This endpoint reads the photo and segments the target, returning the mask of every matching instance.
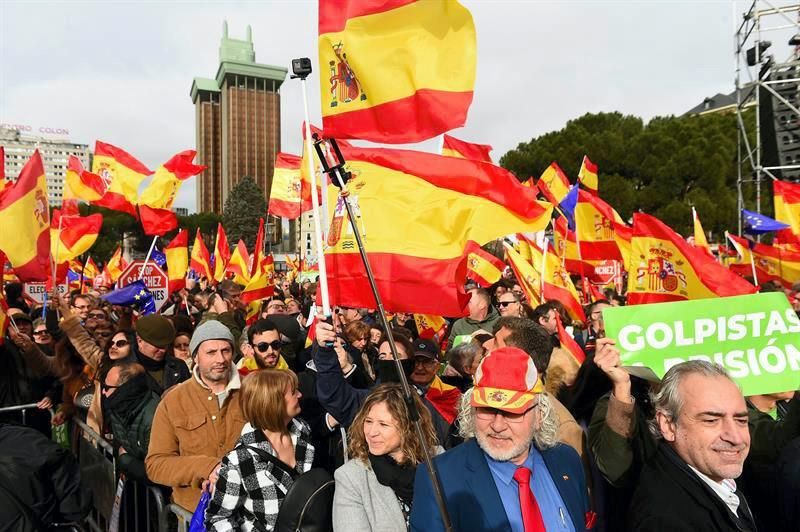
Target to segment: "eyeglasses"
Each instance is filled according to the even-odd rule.
[[[517,303],[517,301],[502,301],[498,302],[498,307],[500,308],[504,308],[512,304]]]
[[[109,345],[119,349],[129,345],[129,341],[124,339],[119,339],[121,340],[113,341]]]
[[[475,407],[475,413],[476,417],[484,421],[493,421],[498,414],[505,419],[506,422],[514,424],[517,423],[521,423],[526,414],[538,406],[539,402],[536,402],[528,409],[521,413],[510,413],[495,408],[483,407]]]
[[[105,383],[101,383],[101,388],[102,390],[115,389],[119,388],[123,385],[109,385]]]
[[[260,352],[266,352],[270,347],[274,351],[279,351],[283,347],[283,343],[279,340],[277,340],[270,342],[260,342],[252,346]]]
[[[437,360],[424,357],[415,357],[414,362],[415,366],[420,365],[424,367],[431,367],[439,363]]]
[[[88,315],[89,318],[100,319],[105,319],[106,317],[105,313],[100,312],[96,313],[91,311]],[[75,308],[79,308],[81,307],[77,307]]]
[[[45,329],[41,330],[32,332],[34,336],[40,336],[49,335],[50,333]]]

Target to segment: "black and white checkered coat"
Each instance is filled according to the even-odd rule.
[[[223,458],[215,491],[206,511],[205,522],[208,531],[273,531],[276,522],[280,504],[293,481],[290,476],[272,463],[264,460],[245,446],[253,446],[266,451],[272,455],[276,454],[263,433],[248,423],[244,426],[236,447]],[[296,417],[288,427],[295,450],[296,470],[299,475],[311,469],[315,449],[311,443],[309,425]]]

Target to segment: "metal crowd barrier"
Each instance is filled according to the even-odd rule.
[[[37,409],[37,403],[29,403],[27,404],[17,405],[13,406],[5,407],[0,408],[0,414],[5,413],[20,412],[21,417],[22,421],[21,424],[27,426],[27,422],[26,411],[30,409]],[[50,409],[51,417],[52,418],[54,410]]]
[[[188,532],[193,513],[178,505],[171,502],[164,510],[161,515],[161,532],[168,532],[169,528],[169,522],[170,514],[172,514],[177,521],[177,532]]]

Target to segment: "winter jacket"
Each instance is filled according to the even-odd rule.
[[[108,411],[107,415],[115,446],[124,448],[126,452],[118,457],[118,463],[123,471],[127,473],[130,477],[139,480],[147,480],[144,461],[147,455],[153,419],[160,400],[159,396],[150,390],[144,395],[134,409],[123,412]]]
[[[470,335],[479,330],[484,330],[491,334],[495,323],[500,319],[500,315],[494,307],[490,307],[486,317],[482,320],[475,320],[469,317],[464,317],[457,320],[453,323],[448,339],[448,346],[452,346],[455,338],[464,335]]]

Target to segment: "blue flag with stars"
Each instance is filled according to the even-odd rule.
[[[129,306],[136,308],[144,315],[155,313],[156,309],[152,293],[146,287],[142,280],[138,280],[122,288],[112,291],[100,297],[102,299],[114,305]]]
[[[742,209],[742,213],[744,225],[744,232],[751,234],[762,234],[789,228],[790,226],[773,219],[764,215],[744,209]]]
[[[577,204],[579,188],[578,185],[572,185],[568,193],[559,204],[559,207],[561,211],[568,220],[568,226],[569,230],[574,231],[575,229],[575,211]]]
[[[156,247],[154,247],[151,256],[151,260],[153,260],[159,267],[163,269],[166,265],[166,258],[165,254]]]

